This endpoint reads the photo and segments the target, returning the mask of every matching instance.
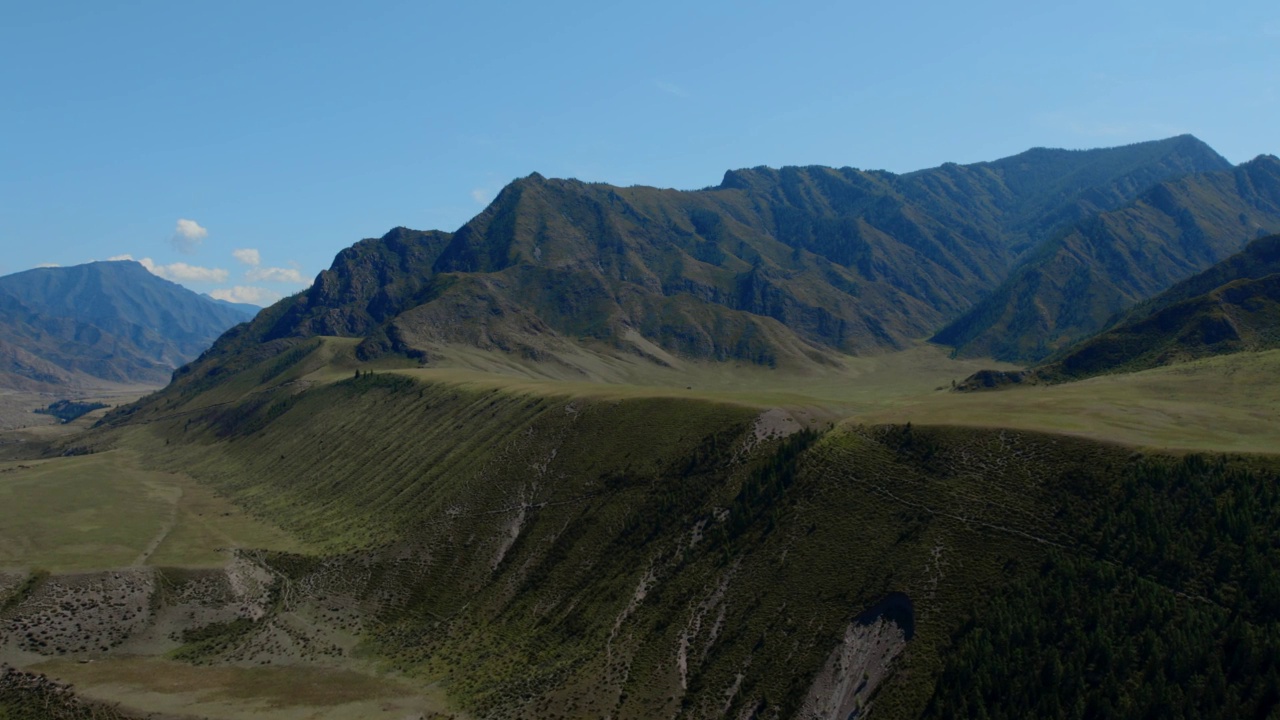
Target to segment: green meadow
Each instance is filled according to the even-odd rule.
[[[0,527],[0,568],[39,568],[57,573],[146,565],[193,567],[220,567],[226,563],[229,548],[246,547],[301,551],[306,546],[279,529],[254,518],[207,487],[182,474],[143,469],[136,454],[123,449],[88,455],[0,464],[0,506],[5,508],[5,522]]]

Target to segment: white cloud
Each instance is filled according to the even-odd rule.
[[[250,282],[262,282],[285,283],[300,285],[311,285],[311,280],[303,276],[296,266],[292,267],[261,267],[261,255],[258,249],[245,248],[233,250],[232,254],[235,259],[250,268],[244,274],[245,279]]]
[[[283,296],[265,288],[253,286],[235,286],[228,288],[221,288],[211,292],[210,296],[220,300],[231,302],[252,304],[261,306],[265,306],[274,302]]]
[[[210,268],[191,265],[181,262],[177,262],[166,265],[157,264],[150,258],[142,258],[138,262],[151,272],[159,277],[176,282],[207,282],[222,283],[228,280],[229,274],[227,270],[220,268]]]
[[[133,261],[134,257],[130,254],[126,253],[127,254],[123,254],[112,256],[106,259],[109,261]]]
[[[482,188],[477,188],[470,191],[470,195],[475,202],[479,204],[486,204],[490,199],[491,195],[488,189]]]
[[[232,255],[238,261],[243,264],[257,267],[261,262],[260,252],[256,249],[245,248],[233,250]]]
[[[689,97],[688,91],[681,87],[672,83],[659,80],[655,80],[655,85],[657,89],[665,93],[678,97],[685,98]]]
[[[208,235],[208,230],[193,220],[181,218],[177,221],[171,241],[175,249],[185,254],[193,254],[197,252],[202,242]]]
[[[57,263],[41,263],[35,266],[38,268],[51,268],[62,267]]]
[[[303,277],[299,270],[293,268],[271,267],[256,267],[247,271],[245,275],[246,279],[252,282],[274,282],[298,284],[310,284],[310,279]]]

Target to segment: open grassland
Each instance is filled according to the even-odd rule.
[[[679,371],[651,366],[632,373],[628,382],[602,383],[553,377],[528,377],[515,371],[486,373],[465,366],[393,370],[424,381],[524,393],[621,399],[649,397],[691,398],[756,407],[780,407],[809,422],[845,419],[864,424],[906,423],[1014,428],[1071,434],[1140,447],[1174,451],[1280,452],[1280,350],[1238,353],[1134,373],[1107,375],[1073,383],[1009,387],[996,392],[950,393],[951,382],[976,368],[1008,369],[1013,366],[982,360],[953,360],[940,347],[923,344],[904,352],[845,360],[843,365],[796,376],[751,366],[691,365]]]
[[[323,343],[284,362],[269,359],[234,380],[251,387],[239,401],[209,404],[199,395],[175,402],[115,439],[167,467],[182,467],[260,516],[300,531],[332,553],[325,561],[280,555],[263,558],[275,574],[315,593],[287,607],[310,628],[349,621],[325,608],[356,608],[367,651],[425,682],[448,680],[452,698],[477,715],[499,717],[624,717],[713,716],[758,706],[786,718],[811,701],[811,681],[859,626],[855,618],[898,592],[914,606],[908,644],[877,646],[901,670],[881,685],[843,699],[860,706],[874,689],[882,715],[912,718],[927,705],[950,641],[993,588],[1027,577],[1051,551],[1091,561],[1094,540],[1080,533],[1108,484],[1132,471],[1132,451],[1073,438],[970,428],[875,428],[852,420],[838,429],[759,442],[761,412],[783,393],[819,417],[981,399],[940,390],[951,362],[928,346],[865,363],[859,388],[851,371],[798,379],[731,371],[685,375],[687,384],[594,385],[555,378],[484,374],[465,368],[385,368],[375,373],[317,363]],[[250,629],[192,655],[216,663],[271,656],[273,631]],[[1157,583],[1153,591],[1175,597],[1189,587]]]
[[[1014,428],[1074,434],[1136,446],[1181,451],[1273,452],[1280,447],[1280,385],[1271,380],[1280,372],[1280,351],[1240,353],[1135,373],[1110,375],[1053,386],[1016,386],[996,392],[951,393],[952,384],[979,369],[1011,369],[1015,366],[983,360],[952,360],[941,347],[923,343],[905,351],[875,356],[842,358],[837,364],[807,367],[803,372],[786,372],[749,365],[685,362],[666,368],[632,358],[595,354],[572,367],[521,360],[508,354],[452,347],[423,367],[387,358],[366,365],[356,361],[354,339],[314,338],[203,388],[198,383],[167,390],[138,419],[161,418],[239,402],[248,396],[300,390],[350,379],[355,371],[398,374],[425,383],[506,395],[619,401],[631,399],[691,399],[750,408],[781,408],[807,425],[846,420],[864,424],[904,422]],[[583,366],[600,367],[584,375]]]
[[[683,363],[677,368],[666,368],[647,363],[633,363],[615,373],[617,381],[603,383],[569,374],[541,375],[523,372],[525,365],[510,365],[493,372],[479,371],[481,353],[473,353],[474,361],[466,364],[442,363],[442,367],[395,370],[425,381],[457,383],[486,388],[503,387],[522,392],[612,398],[664,397],[692,398],[757,407],[803,408],[820,417],[832,419],[895,405],[904,397],[913,397],[935,392],[979,369],[992,366],[992,361],[956,360],[948,357],[944,348],[923,343],[905,351],[865,357],[843,357],[838,365],[807,367],[804,372],[792,373],[746,364],[724,363]],[[1002,369],[1015,367],[1007,364],[994,363]]]
[[[1073,434],[1140,447],[1174,450],[1274,453],[1280,449],[1280,350],[1221,356],[1129,374],[1108,375],[1061,385],[1016,386],[997,391],[970,393],[939,393],[900,398],[898,405],[860,415],[855,420],[865,423],[919,423],[1029,429]]]
[[[327,664],[370,658],[423,686],[441,682],[451,701],[477,716],[498,718],[735,716],[792,717],[806,707],[876,705],[875,717],[916,718],[929,707],[943,672],[964,693],[963,675],[945,660],[958,638],[986,653],[970,626],[977,617],[1005,633],[1007,617],[983,618],[982,609],[1001,588],[1037,584],[1042,566],[1054,558],[1084,572],[1120,572],[1122,583],[1162,606],[1204,602],[1216,618],[1241,608],[1244,636],[1265,630],[1276,572],[1255,553],[1272,541],[1274,469],[1266,459],[1145,458],[1127,448],[1068,437],[987,429],[847,426],[758,441],[756,409],[695,399],[551,397],[433,384],[387,374],[362,377],[136,427],[121,442],[150,449],[157,462],[189,461],[196,476],[271,521],[303,524],[336,540],[325,557],[270,553],[255,556],[272,586],[258,618],[195,626],[172,656],[210,669],[209,684],[228,666],[297,663],[316,651]],[[892,675],[835,689],[813,681],[827,667],[844,668],[841,652],[896,668]],[[1178,646],[1179,657],[1213,674],[1212,647]],[[974,671],[991,683],[1011,672],[996,652]],[[148,701],[147,708],[173,707],[188,689]],[[351,632],[363,641],[331,651],[335,632]],[[1143,519],[1158,516],[1167,532],[1153,542]],[[114,691],[122,697],[151,698],[135,681]],[[1128,677],[1106,690],[1121,698],[1137,685]],[[343,423],[332,408],[345,408],[363,420]],[[1108,599],[1085,594],[1089,609]],[[456,441],[436,441],[445,427]]]
[[[646,397],[696,398],[755,407],[780,407],[809,420],[849,419],[858,423],[914,423],[1014,428],[1072,434],[1140,447],[1176,451],[1277,452],[1280,445],[1280,350],[1238,353],[1134,373],[1108,375],[1072,383],[1007,387],[996,392],[950,393],[951,382],[974,368],[1008,369],[1014,367],[985,360],[952,360],[940,348],[923,344],[906,351],[879,356],[846,359],[843,365],[795,376],[752,366],[692,365],[679,371],[654,367],[634,371],[629,382],[605,383],[550,377],[527,377],[514,371],[486,373],[465,366],[393,370],[422,380],[527,393],[624,399]]]
[[[913,397],[941,390],[983,368],[1013,369],[1017,366],[985,360],[949,358],[945,348],[922,342],[905,351],[861,357],[844,356],[828,365],[809,364],[795,371],[777,370],[747,363],[674,360],[667,368],[637,357],[582,350],[573,365],[526,360],[511,354],[448,345],[426,365],[387,356],[366,364],[355,359],[357,340],[349,338],[321,337],[298,342],[232,372],[222,369],[203,378],[184,377],[148,404],[145,417],[163,416],[171,411],[189,412],[239,400],[249,394],[288,386],[295,390],[349,379],[356,370],[395,373],[431,383],[444,383],[485,390],[500,389],[543,396],[586,397],[619,399],[649,397],[689,398],[757,407],[806,408],[831,420],[896,404],[903,397]]]
[[[46,406],[55,398],[42,394],[9,390],[0,390],[0,431],[9,431],[52,424],[56,423],[56,419],[48,415],[36,414],[33,410]]]
[[[304,546],[286,533],[247,515],[244,511],[186,475],[140,468],[137,456],[123,449],[99,454],[31,461],[0,463],[0,507],[5,521],[0,524],[0,567],[40,568],[56,572],[115,568],[146,564],[212,568],[226,563],[228,548],[253,547],[300,551]]]
[[[49,415],[35,413],[34,410],[48,406],[52,402],[61,399],[101,403],[111,407],[132,402],[158,388],[150,387],[114,385],[109,387],[68,389],[62,393],[46,393],[0,389],[0,432],[29,428],[35,428],[56,424],[57,420]],[[92,413],[94,419],[100,418],[106,410]]]
[[[448,711],[442,690],[346,669],[295,666],[289,667],[200,667],[165,659],[132,657],[107,659],[87,664],[64,660],[53,660],[34,664],[27,669],[73,685],[86,698],[178,717],[209,717],[228,720],[346,720],[465,717]]]

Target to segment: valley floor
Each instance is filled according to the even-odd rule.
[[[1016,428],[1074,435],[1143,448],[1176,451],[1265,453],[1280,452],[1280,354],[1280,350],[1219,356],[1130,374],[1106,375],[1072,383],[1015,387],[996,391],[969,393],[939,393],[900,397],[896,404],[855,416],[857,423],[904,423]]]

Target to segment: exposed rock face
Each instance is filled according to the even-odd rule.
[[[879,685],[890,673],[893,661],[904,649],[914,634],[914,614],[910,600],[906,595],[894,593],[848,625],[841,643],[834,649],[814,681],[797,717],[803,720],[846,720],[865,716],[871,707],[870,701]]]

